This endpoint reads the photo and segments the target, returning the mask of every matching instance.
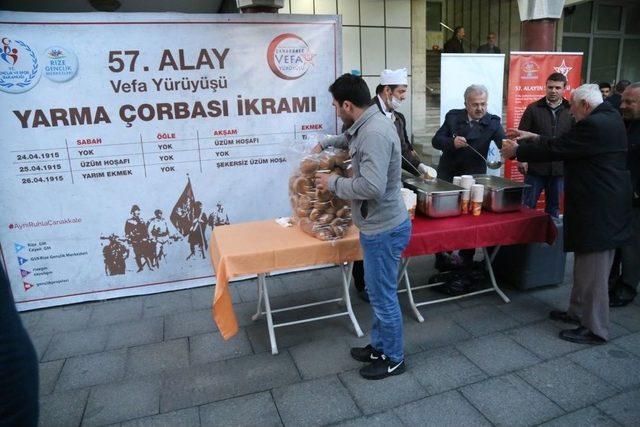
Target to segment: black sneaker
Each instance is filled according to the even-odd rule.
[[[370,345],[365,346],[367,347],[357,347],[351,348],[350,353],[353,359],[358,361],[367,363],[372,362],[379,359],[382,354],[376,350]]]
[[[384,355],[380,355],[379,358],[368,365],[360,369],[359,373],[364,378],[370,380],[376,380],[383,379],[390,376],[402,374],[405,370],[405,364],[404,360],[400,362],[396,363],[393,362]]]

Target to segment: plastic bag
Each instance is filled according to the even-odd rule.
[[[310,144],[305,146],[307,151],[299,157],[298,166],[294,169],[289,180],[289,192],[294,222],[306,233],[322,240],[334,240],[342,238],[352,224],[352,218],[349,202],[336,197],[328,190],[320,191],[315,186],[314,177],[317,172],[335,174],[348,178],[350,171],[350,159],[346,150],[328,148],[317,154],[310,152],[316,146]]]

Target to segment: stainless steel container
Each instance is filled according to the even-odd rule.
[[[412,190],[417,193],[417,210],[424,215],[435,218],[457,216],[461,214],[460,205],[460,196],[463,188],[439,179],[430,180],[414,177],[403,177],[404,186]]]
[[[484,190],[483,209],[495,212],[507,212],[520,210],[523,203],[524,191],[530,185],[505,179],[501,177],[490,175],[473,175],[476,183],[484,185]]]

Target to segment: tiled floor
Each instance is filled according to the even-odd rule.
[[[613,340],[606,345],[592,348],[559,340],[556,335],[563,325],[546,319],[549,309],[565,307],[571,280],[569,264],[564,285],[527,291],[505,289],[514,302],[505,305],[495,293],[423,308],[425,323],[416,323],[406,306],[406,295],[401,295],[405,317],[405,342],[408,372],[382,381],[365,381],[356,373],[360,365],[348,356],[349,346],[366,344],[367,338],[356,338],[346,317],[276,329],[280,355],[271,356],[265,320],[250,321],[255,308],[255,281],[232,283],[235,306],[242,329],[231,341],[222,340],[203,301],[213,293],[212,287],[33,311],[22,315],[39,354],[41,383],[41,426],[115,425],[144,426],[286,425],[291,426],[338,424],[351,426],[438,425],[630,425],[640,425],[640,304],[612,310]],[[273,305],[304,303],[311,298],[339,295],[340,273],[336,268],[272,277]],[[412,263],[410,274],[414,281],[426,280],[432,272],[433,257],[423,257]],[[355,311],[365,332],[369,330],[370,307],[354,297]]]

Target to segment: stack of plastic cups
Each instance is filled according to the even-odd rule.
[[[470,190],[472,186],[475,182],[474,178],[470,175],[461,175],[461,181],[460,186],[464,188],[464,190],[461,195],[461,208],[462,214],[468,214],[470,206]]]
[[[453,179],[452,183],[455,185],[460,186],[461,184],[461,176],[454,176]]]
[[[415,213],[417,202],[417,194],[411,190],[406,188],[401,188],[401,194],[406,208],[407,208],[411,220],[415,219]]]
[[[474,216],[480,216],[483,202],[484,192],[484,185],[480,184],[473,184],[470,191],[471,193],[471,211]]]

